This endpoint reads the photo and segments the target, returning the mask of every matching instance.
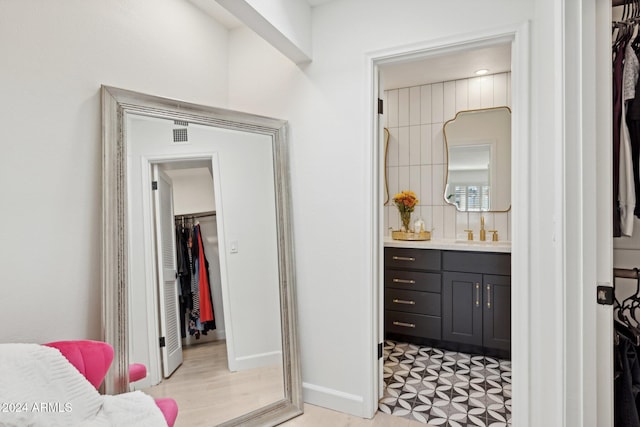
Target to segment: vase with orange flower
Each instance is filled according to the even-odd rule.
[[[402,231],[406,232],[406,233],[410,232],[410,226],[411,214],[414,210],[419,201],[413,191],[405,190],[394,196],[393,200],[395,204],[399,211],[403,227]]]

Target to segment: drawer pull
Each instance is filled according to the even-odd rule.
[[[416,326],[416,325],[412,323],[408,323],[395,321],[394,320],[393,325],[398,326],[400,326],[410,328],[415,328]]]
[[[476,297],[475,306],[478,307],[480,306],[480,285],[479,283],[475,283],[476,295]]]
[[[394,256],[393,256],[392,259],[394,260],[407,261],[411,261],[411,262],[415,261],[415,258],[413,257]]]
[[[491,307],[491,284],[488,284],[487,287],[487,308],[490,309]]]
[[[416,283],[415,280],[412,280],[395,278],[393,279],[393,283],[411,284],[415,284]]]
[[[414,305],[416,304],[415,301],[411,300],[403,300],[399,299],[395,298],[397,299],[393,299],[393,303],[410,305]]]

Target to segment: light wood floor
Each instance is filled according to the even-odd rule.
[[[292,427],[323,427],[327,426],[336,427],[436,427],[400,417],[385,414],[378,411],[373,419],[365,419],[341,413],[309,404],[304,404],[304,414],[285,423],[281,426]]]
[[[154,397],[171,397],[178,402],[179,412],[175,427],[188,427],[213,426],[274,401],[281,399],[283,395],[282,374],[282,367],[273,367],[233,373],[228,371],[226,345],[223,340],[187,347],[183,351],[184,362],[169,379],[162,380],[161,384],[142,390]],[[304,414],[283,424],[288,427],[323,427],[327,426],[342,427],[429,427],[425,424],[378,412],[374,419],[363,419],[316,406],[304,404]]]
[[[170,397],[177,400],[179,411],[175,427],[213,426],[283,398],[283,378],[281,366],[276,366],[233,372],[228,371],[226,344],[224,340],[185,347],[183,351],[183,363],[171,376],[158,385],[142,390],[153,397]]]

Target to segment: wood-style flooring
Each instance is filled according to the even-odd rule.
[[[266,368],[234,373],[228,371],[226,345],[224,341],[213,342],[186,347],[183,352],[183,363],[169,379],[165,379],[159,384],[143,391],[155,397],[171,397],[178,402],[179,412],[175,427],[198,427],[213,426],[274,401],[283,398],[282,374],[281,367]],[[364,419],[312,405],[304,404],[304,414],[281,425],[289,427],[428,427],[428,425],[400,417],[388,415],[380,412],[372,419]]]
[[[281,366],[276,366],[233,372],[228,371],[226,344],[223,340],[183,347],[183,363],[170,377],[159,384],[142,390],[153,397],[171,397],[177,401],[179,411],[175,427],[213,426],[283,398],[283,378]]]

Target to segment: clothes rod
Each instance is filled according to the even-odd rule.
[[[614,268],[614,277],[619,278],[639,279],[638,278],[639,274],[638,274],[640,270],[636,269],[628,269]]]
[[[183,214],[175,215],[175,220],[187,219],[194,218],[192,219],[199,218],[208,217],[212,216],[216,216],[216,211],[212,211],[208,212],[204,212],[191,214]]]

